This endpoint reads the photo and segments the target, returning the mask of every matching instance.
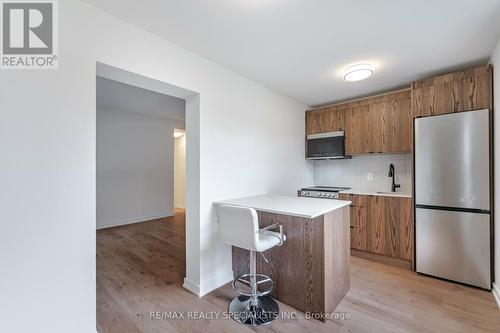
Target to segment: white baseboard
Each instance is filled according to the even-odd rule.
[[[192,293],[199,297],[200,297],[199,291],[200,289],[199,285],[193,282],[186,277],[184,279],[183,287]]]
[[[234,279],[234,274],[232,270],[219,275],[202,284],[202,286],[193,282],[186,277],[184,281],[183,287],[192,293],[200,297],[201,297],[222,286],[230,282]]]
[[[492,292],[494,296],[498,306],[500,309],[500,289],[494,282],[493,285]]]
[[[175,204],[174,203],[174,207],[177,208],[185,209],[185,205]]]
[[[132,219],[124,221],[111,221],[106,223],[98,222],[101,226],[97,226],[96,229],[102,229],[114,227],[118,226],[131,224],[144,222],[156,219],[171,217],[175,215],[173,212],[172,213],[162,214],[163,215],[145,217]]]

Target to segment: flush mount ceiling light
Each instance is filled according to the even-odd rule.
[[[358,65],[353,65],[347,68],[344,72],[343,79],[350,82],[358,81],[366,79],[370,77],[374,74],[374,66],[370,64],[356,64]]]

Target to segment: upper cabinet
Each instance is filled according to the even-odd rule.
[[[341,130],[345,130],[346,144],[346,154],[350,155],[376,153],[399,153],[411,151],[411,132],[412,120],[410,105],[410,91],[406,90],[384,95],[312,110],[306,112],[306,134],[311,134]]]
[[[306,134],[312,134],[337,131],[344,130],[345,118],[341,109],[333,106],[328,107],[306,112]]]
[[[447,74],[437,76],[423,80],[416,81],[412,83],[411,90],[412,111],[415,117],[422,116],[428,116],[454,112],[467,111],[486,108],[492,109],[492,99],[493,95],[492,88],[492,77],[493,69],[491,65],[487,65]]]
[[[366,151],[371,149],[372,143],[370,139],[371,135],[369,109],[367,105],[352,105],[348,108],[344,110],[345,119],[345,136],[346,154],[350,155],[361,154]]]
[[[402,153],[411,151],[411,137],[412,119],[410,105],[410,92],[406,90],[398,92],[375,97],[352,103],[352,107],[345,114],[346,153],[352,155],[359,154],[382,153]]]
[[[396,94],[390,95],[384,102],[379,104],[382,109],[382,118],[380,122],[383,126],[382,131],[382,140],[381,144],[383,152],[397,153],[402,152],[410,152],[412,149],[412,142],[411,138],[412,128],[412,118],[410,92],[406,91]]]

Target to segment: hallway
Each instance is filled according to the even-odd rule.
[[[141,332],[131,319],[135,315],[128,312],[127,305],[132,305],[149,295],[170,294],[169,287],[173,285],[175,289],[180,289],[185,273],[185,210],[175,208],[175,217],[165,218],[139,223],[105,229],[97,230],[97,323],[99,332]],[[195,297],[188,292],[184,291],[189,295]]]

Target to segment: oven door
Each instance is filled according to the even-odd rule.
[[[306,159],[326,159],[345,158],[345,137],[343,131],[339,131],[337,132],[332,132],[308,135],[306,142]]]

